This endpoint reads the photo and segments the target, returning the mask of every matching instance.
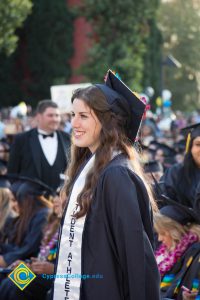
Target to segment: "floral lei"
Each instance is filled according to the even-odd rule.
[[[44,237],[41,244],[40,249],[39,255],[38,256],[40,260],[46,261],[47,258],[49,254],[51,249],[55,246],[58,240],[58,236],[59,234],[58,230],[53,234],[55,235],[53,235],[48,243],[46,242],[49,235],[50,228],[49,230],[47,229],[44,235]]]
[[[158,264],[158,268],[161,275],[162,276],[172,268],[189,247],[190,246],[197,241],[198,241],[198,236],[195,234],[191,232],[185,234],[180,241],[173,250],[169,251],[165,245],[163,244],[162,243],[156,252],[155,251],[156,260],[159,256],[163,256],[163,259]]]

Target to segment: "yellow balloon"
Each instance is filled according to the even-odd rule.
[[[156,100],[156,105],[160,107],[161,105],[162,107],[162,101],[161,97],[157,97]]]

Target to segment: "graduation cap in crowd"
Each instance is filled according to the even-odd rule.
[[[194,124],[193,124],[189,126],[182,128],[181,130],[183,134],[186,134],[186,141],[185,152],[188,153],[190,147],[191,141],[191,140],[195,139],[195,138],[200,136],[200,123],[196,123]]]
[[[156,152],[156,147],[155,147],[151,145],[147,146],[142,144],[141,147],[142,150],[145,151],[146,151],[151,154],[151,155],[153,159]]]
[[[155,145],[156,149],[156,151],[159,149],[161,149],[163,152],[164,157],[174,157],[177,153],[175,149],[167,145],[167,144],[155,141],[150,142],[150,145],[153,145],[151,144]]]
[[[175,156],[177,155],[177,151],[173,148],[169,146],[164,143],[156,142],[158,141],[154,141],[150,143],[151,146],[153,142],[153,146],[154,144],[156,148],[156,153],[158,150],[162,150],[163,154],[162,157],[163,155],[164,161],[164,165],[167,167],[171,166],[172,164],[176,163],[176,159]]]
[[[10,189],[17,198],[19,197],[23,197],[27,195],[42,196],[46,197],[47,199],[50,195],[54,196],[56,192],[50,187],[44,183],[37,179],[19,175],[17,174],[8,174],[4,175],[0,175],[0,180],[5,179],[3,180],[8,180],[11,184],[11,185]]]
[[[144,172],[147,173],[163,172],[163,168],[162,165],[159,161],[153,160],[154,161],[150,161],[144,164]]]
[[[164,195],[162,195],[162,198],[164,205],[160,210],[160,213],[174,220],[182,225],[185,225],[189,223],[195,223],[200,224],[200,217],[198,213],[194,211],[194,209],[190,207],[183,205],[180,203],[175,201]]]
[[[174,143],[175,150],[179,153],[184,153],[185,149],[186,142],[185,139],[182,139],[178,141],[179,142]]]
[[[127,135],[130,140],[135,141],[141,122],[146,106],[144,102],[140,100],[139,96],[132,92],[111,70],[108,70],[106,77],[105,84],[96,84],[96,86],[102,91],[105,96],[107,101],[110,106],[111,110],[118,114],[122,116],[124,120],[124,126]]]
[[[49,193],[51,193],[51,189],[42,183],[37,180],[30,179],[32,180],[27,180],[24,182],[22,182],[18,189],[16,194],[16,198],[19,203],[25,199],[26,199],[26,197],[30,195],[33,196],[40,197],[40,198],[38,198],[48,206],[50,207],[52,206],[50,202],[48,201]],[[41,196],[42,196],[44,197],[41,198]]]

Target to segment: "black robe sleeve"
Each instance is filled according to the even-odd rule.
[[[161,185],[163,193],[173,200],[179,200],[177,201],[181,202],[181,197],[178,193],[178,181],[180,180],[180,176],[183,176],[182,168],[182,164],[177,164],[167,169],[164,174],[161,178],[160,180],[162,183],[162,185]]]

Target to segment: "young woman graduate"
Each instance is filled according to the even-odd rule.
[[[53,198],[53,212],[49,215],[47,223],[43,230],[43,235],[40,246],[40,250],[38,256],[29,258],[29,262],[25,261],[26,267],[27,265],[36,276],[36,277],[24,290],[20,290],[18,286],[17,286],[11,281],[9,277],[1,281],[0,288],[0,295],[1,300],[11,300],[15,299],[20,300],[42,300],[46,299],[48,291],[51,289],[53,283],[52,279],[48,279],[54,272],[54,267],[57,249],[58,239],[58,233],[62,211],[62,205],[60,197],[56,194]],[[15,269],[22,261],[18,260],[11,265],[10,268]],[[27,280],[25,276],[24,281]]]
[[[76,90],[71,98],[73,107],[72,114],[73,142],[71,154],[71,162],[67,172],[68,179],[64,187],[64,191],[68,199],[68,204],[64,214],[60,240],[56,277],[54,285],[53,299],[107,300],[155,300],[159,299],[159,274],[153,252],[152,211],[148,194],[144,182],[138,174],[138,161],[133,146],[145,108],[144,103],[116,76],[109,69],[105,84],[96,84],[83,89]]]
[[[7,267],[15,261],[19,259],[26,259],[32,256],[37,255],[39,248],[42,236],[42,231],[43,227],[46,223],[50,208],[52,207],[51,203],[44,198],[44,193],[50,189],[47,186],[38,180],[20,176],[18,180],[15,184],[18,188],[16,194],[16,198],[12,200],[12,205],[18,212],[18,216],[11,219],[6,225],[9,229],[5,228],[6,235],[3,236],[0,245],[0,267]],[[12,191],[12,185],[11,188]]]
[[[189,296],[193,296],[193,299],[200,299],[200,296],[196,295],[198,294],[200,279],[200,264],[198,263],[200,256],[200,219],[198,215],[195,211],[172,200],[168,199],[169,204],[162,207],[159,213],[158,212],[154,214],[154,226],[158,234],[158,238],[161,243],[156,252],[156,258],[161,276],[161,283],[160,287],[161,291],[162,299],[175,299],[177,300],[190,299]],[[186,291],[188,290],[188,296]],[[184,299],[183,297],[183,293],[184,291]]]
[[[200,123],[183,128],[188,133],[186,143],[186,151],[183,163],[179,163],[166,170],[165,174],[161,179],[163,191],[164,195],[165,194],[172,199],[187,206],[191,207],[195,206],[198,183],[200,182]]]

